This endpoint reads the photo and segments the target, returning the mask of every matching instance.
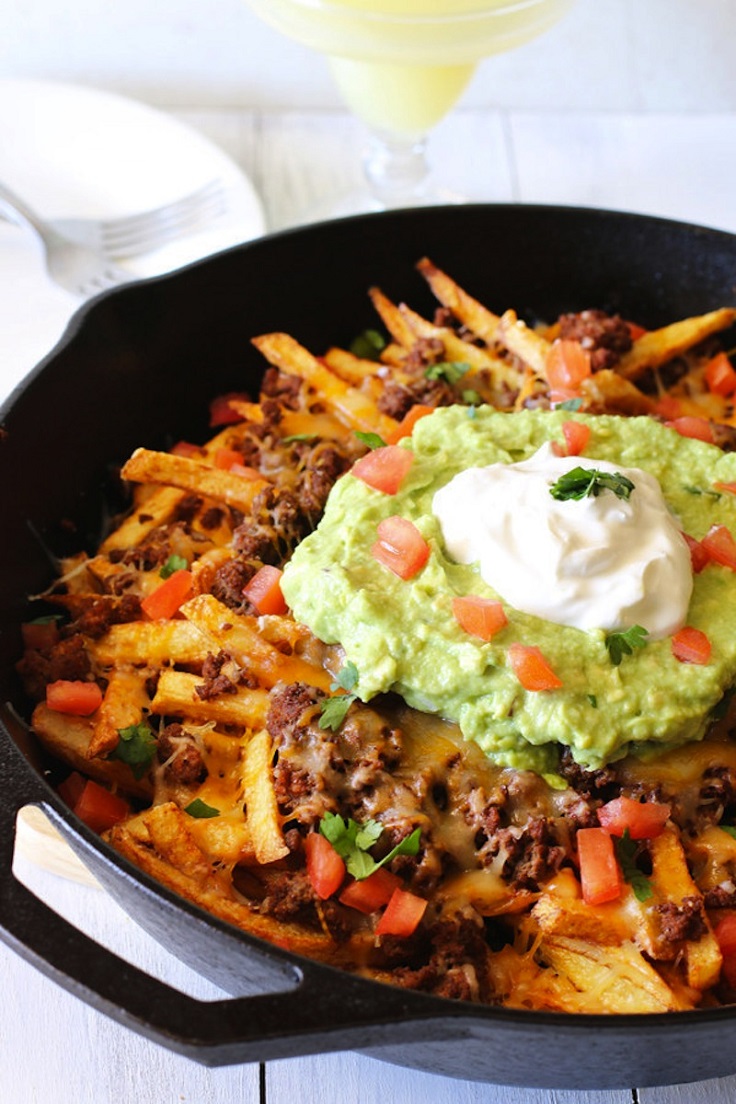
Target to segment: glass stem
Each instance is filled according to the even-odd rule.
[[[375,132],[371,134],[363,159],[364,172],[377,207],[381,209],[414,205],[421,200],[426,191],[430,170],[426,155],[427,140],[425,136],[413,136],[403,137]]]

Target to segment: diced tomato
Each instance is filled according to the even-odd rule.
[[[412,522],[400,516],[394,515],[381,521],[377,528],[379,540],[372,546],[371,553],[376,560],[403,579],[410,579],[424,567],[429,557],[430,549],[420,532]]]
[[[647,330],[638,324],[627,320],[626,322],[632,341],[635,341],[646,334]]]
[[[82,792],[73,807],[73,812],[94,831],[102,832],[111,828],[130,814],[131,808],[128,802],[123,798],[111,792],[93,780],[87,780]]]
[[[427,906],[427,900],[405,890],[397,888],[393,893],[375,929],[377,935],[393,935],[401,937],[407,937],[413,934],[421,920]]]
[[[171,454],[191,458],[200,458],[204,455],[204,451],[201,447],[189,442],[183,440],[176,443],[170,450]]]
[[[592,905],[600,904],[618,899],[621,891],[621,878],[611,835],[603,827],[580,828],[577,833],[577,848],[583,898],[586,903]]]
[[[684,415],[673,419],[664,423],[669,427],[685,437],[700,440],[710,444],[714,442],[712,425],[706,418],[693,415]]]
[[[561,688],[563,683],[554,672],[538,647],[512,643],[508,650],[509,660],[514,673],[523,687],[531,691],[546,691]]]
[[[216,467],[252,480],[259,480],[263,479],[263,474],[253,467],[243,464],[243,454],[237,450],[223,447],[217,450],[214,458]]]
[[[722,972],[727,982],[732,988],[736,988],[736,913],[731,912],[723,916],[714,927],[714,934],[723,957]]]
[[[664,419],[673,420],[679,418],[682,413],[682,403],[676,398],[669,395],[662,395],[655,402],[653,408],[653,412]]]
[[[413,463],[415,457],[411,451],[396,445],[387,445],[370,451],[358,460],[351,469],[352,474],[374,489],[389,495],[395,495]]]
[[[329,897],[339,889],[346,875],[346,869],[344,861],[329,841],[320,833],[315,831],[307,834],[304,840],[307,872],[311,885],[320,898],[325,899]]]
[[[250,399],[248,393],[232,391],[221,395],[212,400],[209,407],[210,416],[209,423],[210,427],[232,424],[241,421],[242,417],[230,405],[232,399],[249,403]]]
[[[453,597],[452,604],[453,614],[460,627],[466,632],[478,637],[483,640],[488,641],[508,623],[506,615],[501,602],[475,595]]]
[[[73,809],[79,798],[86,784],[86,780],[82,774],[77,771],[72,771],[57,788],[59,794],[69,807]]]
[[[80,716],[88,716],[95,712],[101,704],[103,699],[102,689],[94,682],[78,680],[58,680],[47,685],[46,690],[46,703],[49,708],[56,712]]]
[[[723,525],[714,525],[702,539],[701,544],[706,551],[710,560],[736,571],[736,543],[729,529]]]
[[[21,627],[22,640],[25,648],[37,650],[43,650],[53,647],[59,640],[58,622],[53,618],[45,621],[38,621],[23,623]]]
[[[558,401],[557,392],[564,393],[567,398],[571,394],[578,394],[582,383],[591,376],[591,362],[590,355],[578,341],[567,339],[557,339],[552,344],[546,359],[545,370],[553,400]]]
[[[288,607],[281,591],[281,580],[283,572],[275,566],[269,565],[263,565],[246,585],[242,592],[256,609],[259,615],[266,615],[271,614],[282,615],[287,612]]]
[[[717,482],[713,484],[714,489],[722,492],[736,495],[736,482]]]
[[[669,804],[654,802],[640,802],[626,796],[622,796],[608,802],[599,808],[598,813],[599,824],[610,834],[621,838],[627,830],[632,840],[636,840],[653,838],[660,835],[670,815],[671,809]]]
[[[415,425],[421,418],[433,412],[435,408],[425,404],[416,404],[410,408],[396,428],[388,437],[388,444],[395,444],[404,437],[411,436]]]
[[[736,371],[726,353],[722,351],[714,356],[705,364],[704,377],[709,390],[713,393],[724,397],[733,394],[736,389]]]
[[[701,542],[683,532],[682,535],[690,550],[692,570],[696,574],[701,572],[706,565],[710,562],[710,558],[707,549],[704,548]]]
[[[580,455],[587,445],[589,440],[591,430],[589,426],[583,423],[575,421],[568,421],[562,424],[562,431],[565,438],[565,450],[559,455],[574,456]]]
[[[175,572],[141,601],[141,607],[146,616],[152,620],[168,619],[173,617],[183,603],[191,596],[193,588],[193,575],[188,569],[180,569]]]
[[[243,453],[235,449],[227,447],[217,448],[214,457],[215,466],[220,469],[227,470],[234,464],[243,464]]]
[[[364,879],[351,881],[339,895],[339,901],[346,906],[354,908],[366,914],[375,912],[389,901],[394,891],[402,885],[399,877],[382,867],[380,867]]]
[[[682,662],[699,665],[706,665],[710,661],[711,653],[711,642],[705,633],[698,629],[691,626],[685,626],[672,636],[672,651],[675,658]]]

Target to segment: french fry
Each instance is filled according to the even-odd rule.
[[[677,996],[632,943],[626,942],[616,946],[609,946],[574,938],[556,935],[544,939],[540,951],[544,959],[554,970],[568,978],[585,997],[586,1011],[624,1014],[631,1013],[639,1014],[683,1010],[682,998]]]
[[[107,754],[115,748],[120,740],[119,731],[133,725],[140,723],[144,709],[149,706],[150,702],[145,683],[147,671],[122,665],[110,674],[102,703],[95,717],[92,736],[87,753],[89,758]]]
[[[736,310],[732,308],[721,308],[703,315],[678,321],[662,328],[646,332],[634,341],[631,350],[623,355],[617,367],[619,374],[630,381],[639,378],[647,369],[656,368],[677,357],[714,334],[731,326],[736,320]]]
[[[717,983],[722,965],[722,954],[705,911],[702,894],[690,875],[684,851],[677,830],[669,824],[662,833],[650,841],[650,851],[652,863],[652,884],[659,902],[680,905],[687,899],[699,901],[704,932],[699,938],[684,940],[688,986],[696,990],[703,991]]]
[[[151,704],[152,711],[157,714],[175,716],[182,715],[197,721],[213,720],[218,723],[241,725],[247,728],[256,728],[264,724],[268,708],[269,699],[266,690],[238,688],[235,692],[204,700],[197,694],[197,687],[202,685],[202,679],[198,676],[185,672],[163,669],[159,677],[155,695]]]
[[[415,342],[415,334],[397,305],[392,302],[378,287],[371,287],[368,292],[374,308],[383,322],[386,328],[396,344],[401,350],[409,350]]]
[[[582,381],[580,388],[586,410],[600,409],[610,413],[632,416],[650,414],[655,410],[656,402],[649,396],[640,391],[632,381],[623,377],[614,369],[601,369]]]
[[[496,333],[499,341],[507,348],[509,352],[518,357],[524,364],[528,365],[537,377],[546,379],[546,369],[547,359],[551,346],[545,338],[528,327],[524,321],[519,318],[513,310],[507,310],[501,317]]]
[[[396,425],[395,419],[381,413],[372,400],[362,392],[346,383],[322,364],[307,350],[288,335],[276,333],[254,338],[254,344],[268,360],[282,371],[302,378],[319,393],[322,399],[344,423],[360,431],[376,433],[385,438]]]
[[[241,475],[212,467],[188,457],[138,448],[122,468],[121,478],[136,482],[150,482],[173,486],[185,491],[195,492],[220,501],[245,513],[249,511],[257,494],[268,485],[267,479],[248,479]]]
[[[184,604],[180,610],[184,617],[203,633],[206,639],[215,642],[215,647],[209,646],[210,651],[224,650],[256,675],[261,683],[268,688],[279,682],[302,682],[326,690],[330,688],[331,676],[322,668],[318,668],[293,655],[286,655],[276,647],[268,643],[259,633],[255,620],[236,613],[208,594],[196,596]]]
[[[444,272],[425,257],[418,262],[417,268],[427,281],[431,289],[441,304],[450,309],[457,319],[489,345],[495,341],[500,318],[472,297]]]
[[[43,702],[34,709],[32,720],[34,731],[42,744],[51,755],[83,774],[120,790],[128,795],[150,801],[153,795],[150,783],[145,777],[139,780],[135,778],[128,765],[119,760],[96,758],[90,759],[88,752],[93,735],[93,721],[89,718],[71,716],[51,711]]]
[[[479,379],[484,373],[488,373],[496,386],[507,384],[512,387],[517,387],[519,383],[518,371],[509,363],[490,351],[462,339],[450,328],[435,326],[407,307],[403,304],[399,309],[411,332],[418,338],[432,338],[441,342],[443,346],[445,358],[450,361],[467,363],[470,370],[463,379],[463,386],[475,387],[482,391],[483,384]],[[493,401],[490,394],[486,397],[486,401]]]
[[[100,551],[103,555],[109,555],[110,551],[121,550],[138,546],[152,530],[170,521],[184,496],[182,491],[174,487],[161,487],[156,489],[155,493],[147,498],[146,502],[126,518],[101,544]]]
[[[262,729],[253,736],[247,744],[243,768],[243,782],[247,821],[256,861],[262,864],[277,861],[290,853],[285,843],[272,782],[272,740],[267,730]]]
[[[139,621],[113,625],[102,638],[88,642],[88,651],[95,664],[104,669],[115,664],[147,664],[153,667],[161,667],[168,663],[188,664],[204,662],[208,653],[208,642],[192,623],[183,620],[153,622]]]

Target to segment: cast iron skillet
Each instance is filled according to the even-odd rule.
[[[96,545],[104,524],[114,466],[137,446],[165,447],[178,438],[205,439],[207,401],[219,392],[256,385],[264,365],[248,339],[269,330],[286,330],[317,353],[377,323],[366,293],[371,284],[425,312],[435,305],[413,265],[425,253],[487,305],[553,319],[560,310],[604,306],[649,327],[736,302],[736,236],[666,221],[609,212],[517,206],[469,206],[397,212],[308,227],[235,248],[165,278],[135,284],[101,297],[78,312],[62,342],[13,395],[3,409],[0,449],[0,702],[0,934],[18,952],[91,1005],[166,1046],[207,1064],[222,1065],[351,1048],[386,1060],[451,1076],[534,1087],[598,1088],[692,1081],[736,1072],[736,1008],[640,1017],[567,1016],[476,1007],[358,979],[250,938],[176,897],[113,853],[71,815],[53,791],[54,765],[44,762],[21,720],[29,712],[13,669],[20,650],[19,622],[27,615],[26,595],[42,591],[53,573],[49,556]],[[96,876],[138,923],[234,998],[200,1003],[131,967],[69,925],[19,883],[10,872],[16,813],[27,802],[41,806]]]

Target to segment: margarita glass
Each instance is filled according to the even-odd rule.
[[[429,189],[429,168],[426,157],[426,134],[454,107],[482,58],[514,48],[545,32],[571,8],[575,0],[246,0],[255,13],[280,32],[325,55],[341,95],[352,112],[366,124],[373,138],[363,160],[368,189],[363,196],[351,196],[340,205],[345,209],[377,209],[437,201],[439,197]]]

